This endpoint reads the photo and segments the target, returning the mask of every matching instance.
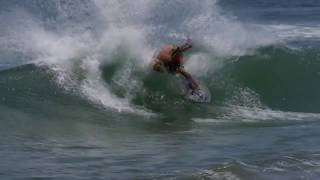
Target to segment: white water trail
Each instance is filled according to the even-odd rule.
[[[275,121],[280,123],[283,122],[294,122],[304,121],[302,122],[309,121],[316,121],[320,120],[320,114],[318,113],[291,112],[287,112],[278,110],[265,109],[257,108],[252,108],[240,106],[226,106],[228,107],[212,108],[212,111],[220,111],[222,115],[217,118],[206,118],[196,117],[192,118],[194,122],[203,123],[208,123],[221,124],[239,122],[252,123],[275,122]]]

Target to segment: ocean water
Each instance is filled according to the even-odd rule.
[[[0,179],[141,179],[207,179],[220,180],[319,179],[320,175],[320,49],[320,2],[315,0],[201,0],[173,0],[169,1],[157,0],[76,0],[72,1],[62,0],[0,0]],[[162,44],[183,42],[187,37],[191,37],[195,47],[185,55],[187,60],[185,67],[190,73],[210,90],[212,97],[211,103],[205,104],[192,103],[184,98],[177,78],[171,75],[152,72],[149,65],[153,54]]]

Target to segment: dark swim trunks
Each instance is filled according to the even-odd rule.
[[[176,73],[177,69],[181,67],[181,66],[182,65],[173,63],[169,63],[164,65],[165,66],[169,73],[174,74]]]

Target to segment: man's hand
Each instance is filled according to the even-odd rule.
[[[191,48],[192,48],[192,42],[190,38],[187,39],[187,40],[183,45],[179,46],[180,51],[182,51],[182,52],[187,50]]]
[[[161,73],[164,72],[162,66],[162,62],[157,59],[155,60],[154,61],[153,67],[152,65],[154,71],[161,72]]]
[[[200,88],[199,87],[198,83],[194,80],[190,74],[183,69],[182,68],[178,68],[176,72],[180,74],[187,79],[190,83],[189,82],[190,87],[192,90],[196,90]]]
[[[186,44],[192,45],[192,40],[189,36],[186,41]]]

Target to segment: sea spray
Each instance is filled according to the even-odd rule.
[[[33,63],[39,66],[47,67],[56,74],[55,78],[58,84],[68,90],[72,90],[77,92],[94,103],[117,111],[142,108],[131,103],[141,96],[140,91],[145,92],[143,96],[148,96],[148,88],[144,84],[144,77],[153,76],[149,68],[153,53],[161,44],[182,42],[188,35],[193,38],[195,49],[185,67],[196,77],[206,79],[214,73],[219,71],[226,63],[259,47],[269,45],[277,42],[272,35],[257,27],[248,26],[233,18],[223,14],[216,1],[204,1],[200,3],[179,0],[167,2],[142,0],[136,1],[108,1],[96,0],[91,2],[83,2],[77,3],[58,1],[46,3],[34,0],[32,4],[21,4],[25,7],[12,7],[13,12],[0,17],[7,21],[19,19],[15,16],[23,16],[27,23],[24,25],[14,21],[10,24],[2,38],[14,40],[1,45],[2,49],[7,46],[16,47],[10,50],[17,51],[28,59],[25,63]],[[116,70],[115,77],[110,77],[124,92],[125,96],[120,96],[102,76],[104,68],[115,61],[122,61],[122,68]],[[122,79],[127,79],[131,83],[126,83]],[[51,13],[43,15],[43,11]],[[121,55],[124,59],[118,59]],[[135,74],[140,74],[138,78]]]

